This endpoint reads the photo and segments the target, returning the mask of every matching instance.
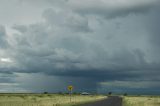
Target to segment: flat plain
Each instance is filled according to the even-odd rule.
[[[70,102],[70,96],[66,94],[62,95],[58,94],[0,94],[0,106],[72,106],[81,104],[94,101],[100,100],[106,98],[106,96],[98,95],[72,95],[71,100]]]

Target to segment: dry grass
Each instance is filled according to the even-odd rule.
[[[160,106],[160,97],[156,96],[140,96],[138,97],[124,97],[123,102],[123,106]]]
[[[7,94],[3,95],[0,95],[0,106],[71,106],[76,105],[82,103],[94,101],[99,100],[105,98],[105,96],[90,96],[74,95],[72,96],[72,100],[70,103],[70,96],[66,95],[47,94],[20,94],[16,95]]]

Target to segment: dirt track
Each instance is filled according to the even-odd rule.
[[[80,106],[122,106],[122,98],[117,96],[111,96],[113,97],[108,97],[107,99],[99,101],[96,102],[83,105]]]

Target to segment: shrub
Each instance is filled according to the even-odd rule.
[[[48,94],[48,92],[44,92],[44,94]]]
[[[108,92],[108,95],[111,95],[112,93],[113,92]]]
[[[129,94],[125,93],[124,92],[124,96],[127,96]]]

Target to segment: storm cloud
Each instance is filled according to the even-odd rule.
[[[14,13],[21,17],[11,19],[10,24],[4,19],[0,21],[4,25],[0,27],[0,75],[7,75],[0,77],[3,88],[10,86],[15,88],[15,92],[27,92],[40,92],[47,91],[51,92],[66,91],[66,86],[71,84],[75,87],[75,91],[86,91],[95,92],[96,90],[100,92],[106,92],[106,89],[123,92],[135,89],[140,90],[144,89],[151,90],[155,90],[160,88],[158,85],[159,81],[160,58],[158,57],[159,51],[159,22],[160,22],[158,13],[160,9],[158,7],[159,2],[156,0],[119,0],[115,1],[107,0],[83,0],[79,1],[71,0],[45,0],[47,1],[39,0],[32,1],[30,0],[12,0],[15,1],[9,4],[13,7],[18,4],[19,8],[23,8],[20,13],[27,12],[28,15],[24,14],[18,15],[19,9],[15,8]],[[0,0],[4,5],[8,5],[9,1]],[[3,7],[3,13],[9,9],[9,7]],[[27,10],[25,7],[32,9],[32,11]],[[9,89],[6,89],[10,92],[14,92]],[[131,87],[134,83],[136,87]],[[136,85],[136,81],[139,81]]]
[[[6,35],[7,37],[6,32],[6,31],[4,26],[0,26],[0,47],[3,48],[7,47],[8,43],[6,39]]]
[[[69,0],[68,3],[73,9],[74,10],[80,13],[88,15],[89,14],[94,14],[104,16],[106,18],[113,18],[123,16],[125,16],[129,14],[141,13],[145,13],[146,12],[155,5],[158,1],[158,0],[127,0],[119,0],[115,1],[111,0],[98,0],[100,1],[94,0],[80,0],[82,1]]]

